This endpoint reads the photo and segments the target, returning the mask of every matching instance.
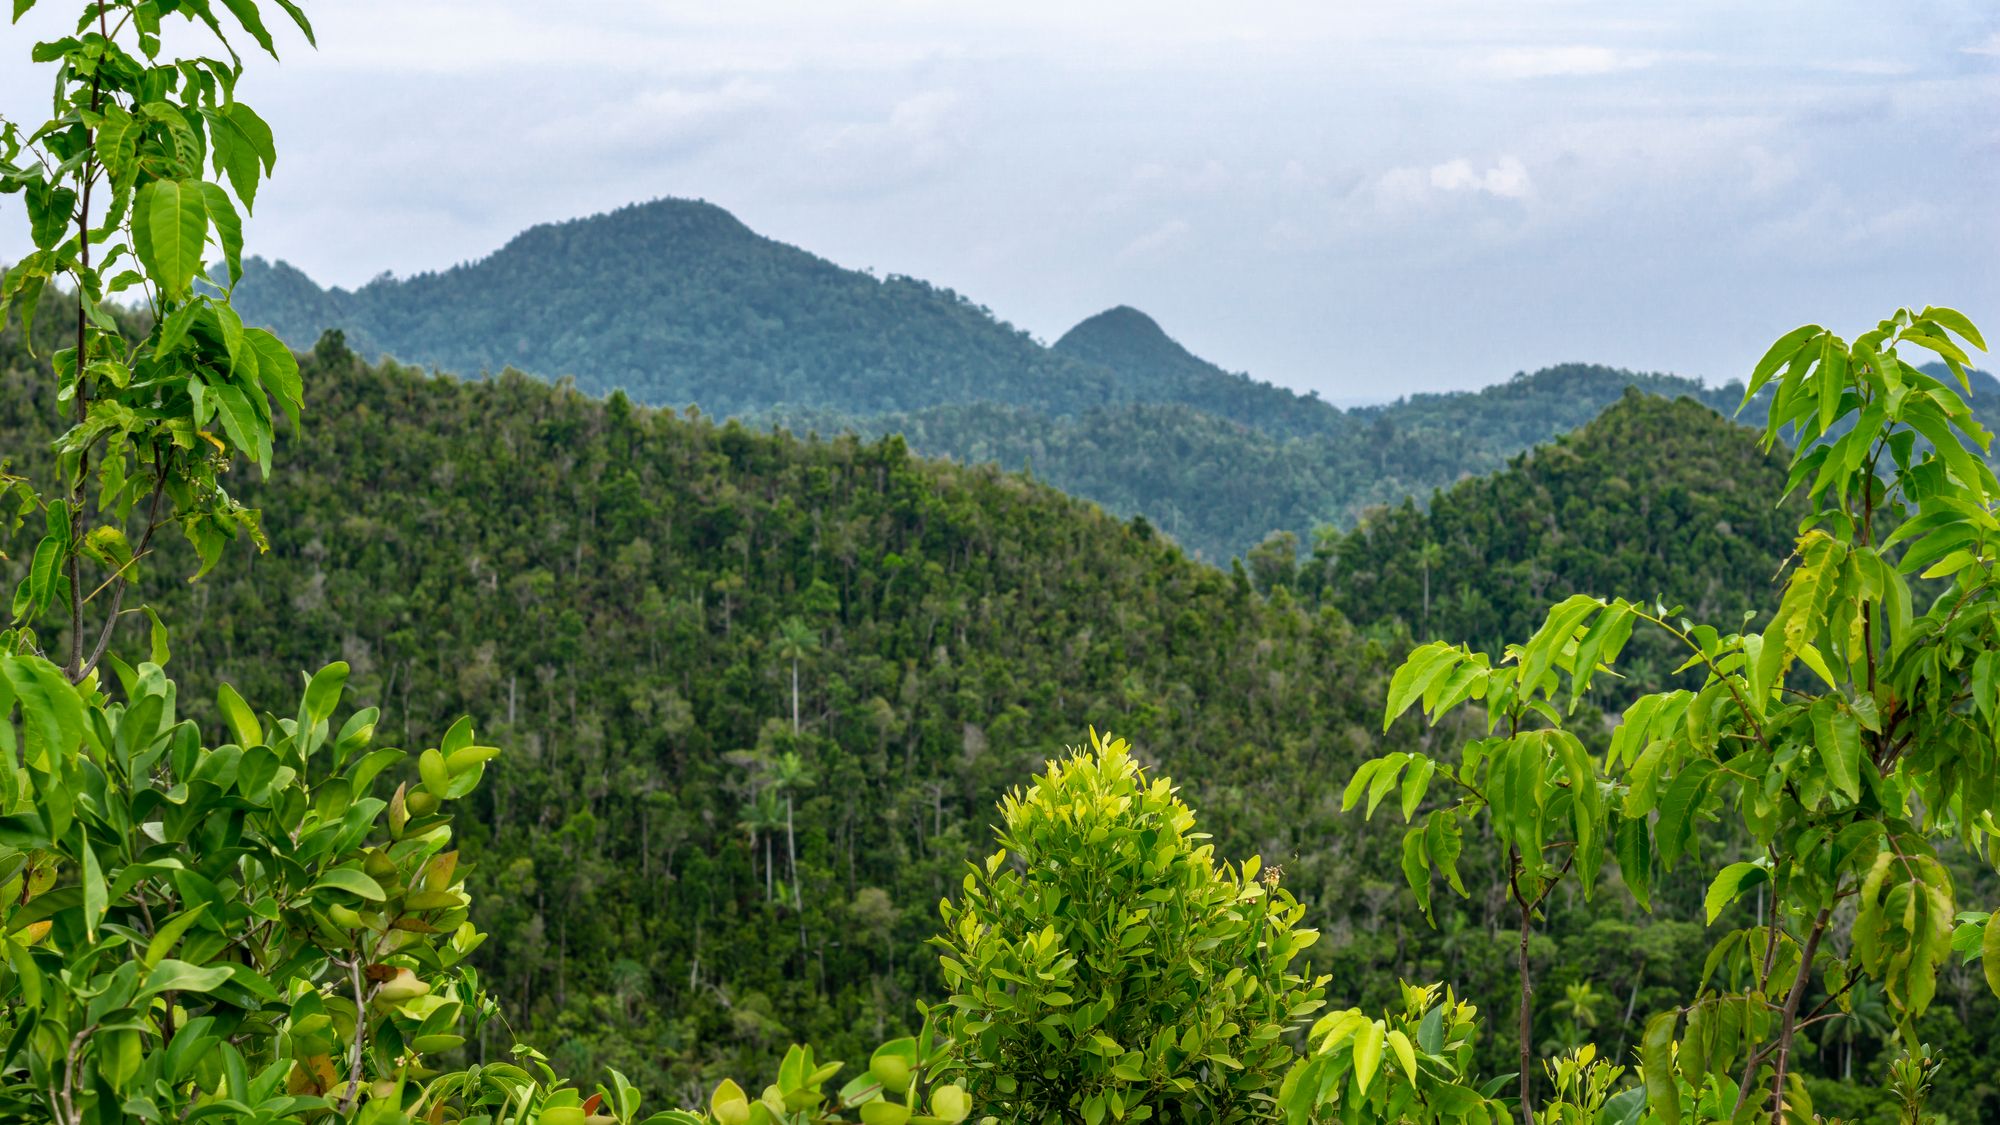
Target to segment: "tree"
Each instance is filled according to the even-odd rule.
[[[0,1121],[94,1125],[116,1122],[396,1123],[494,1117],[550,1125],[637,1121],[639,1096],[619,1074],[587,1099],[523,1045],[509,1061],[453,1068],[496,1011],[465,959],[480,945],[446,806],[472,792],[496,753],[461,719],[407,768],[403,750],[375,746],[379,713],[364,707],[335,725],[351,669],[338,661],[305,678],[295,715],[260,714],[225,683],[215,699],[226,741],[211,746],[167,674],[170,633],[153,609],[143,659],[116,646],[123,602],[162,527],[178,524],[207,574],[237,535],[263,544],[257,514],[231,499],[219,482],[239,457],[269,470],[279,409],[297,432],[304,397],[295,356],[272,336],[240,324],[225,284],[204,282],[212,242],[230,286],[240,273],[241,216],[276,159],[269,129],[235,95],[243,68],[227,37],[238,30],[275,56],[275,43],[255,0],[225,0],[230,33],[207,0],[93,0],[71,36],[35,46],[35,61],[56,64],[55,117],[32,131],[0,122],[0,189],[25,195],[35,249],[0,280],[0,314],[20,306],[26,338],[49,283],[66,279],[76,310],[74,343],[50,357],[69,427],[53,444],[55,485],[0,476],[14,510],[7,534],[38,513],[44,526],[0,637],[0,1043]],[[206,25],[229,58],[162,58],[163,22],[175,15]],[[132,334],[105,300],[134,288],[144,294],[150,323]],[[311,26],[292,0],[274,0],[310,42]],[[386,800],[372,792],[392,768],[406,777]],[[109,598],[99,621],[85,618],[98,596]],[[694,1122],[685,1112],[648,1120]]]
[[[1509,737],[1469,742],[1458,770],[1444,771],[1465,793],[1427,820],[1485,810],[1520,855],[1535,856],[1550,818],[1576,825],[1572,859],[1591,888],[1597,841],[1610,840],[1626,885],[1643,904],[1656,862],[1671,868],[1695,852],[1697,823],[1731,809],[1752,854],[1712,873],[1704,910],[1711,925],[1751,890],[1771,889],[1769,918],[1718,940],[1698,996],[1650,1021],[1642,1048],[1649,1112],[1674,1125],[1691,1095],[1704,1107],[1733,1091],[1731,1119],[1757,1096],[1773,1122],[1810,1109],[1791,1062],[1797,1031],[1823,1019],[1857,981],[1880,981],[1911,1059],[1924,1052],[1909,1029],[1935,996],[1939,968],[1952,949],[1956,892],[1938,847],[1956,838],[1980,855],[1995,802],[2000,704],[1990,686],[2000,659],[1999,484],[1982,456],[1990,440],[1956,390],[1898,358],[1899,344],[1936,353],[1970,393],[1962,345],[1984,348],[1977,328],[1953,309],[1899,311],[1850,342],[1813,324],[1784,335],[1755,368],[1744,403],[1766,396],[1765,442],[1794,441],[1790,487],[1804,488],[1809,510],[1779,605],[1762,632],[1727,633],[1691,622],[1675,608],[1577,595],[1553,607],[1543,628],[1500,660],[1441,642],[1419,647],[1391,681],[1388,720],[1418,704],[1433,724],[1465,701],[1486,700],[1489,727],[1507,721]],[[1562,727],[1572,712],[1639,623],[1667,634],[1683,650],[1700,686],[1641,696],[1626,709],[1601,763]],[[1372,807],[1405,770],[1403,812],[1412,818],[1438,765],[1422,755],[1393,755],[1362,767]],[[1450,876],[1456,847],[1434,848],[1429,829],[1406,836],[1406,874],[1423,899],[1435,866]],[[2000,927],[1981,917],[1962,927],[1966,946],[1983,948],[1989,980],[2000,993]],[[1824,944],[1839,906],[1854,901],[1844,957]],[[1532,1121],[1524,1052],[1521,1113]],[[1825,1000],[1805,1008],[1818,980]]]
[[[1216,860],[1168,779],[1148,779],[1123,743],[1092,732],[1090,748],[1049,763],[1046,773],[1002,800],[1000,849],[966,874],[961,900],[945,902],[941,962],[950,992],[948,1026],[961,1051],[955,1062],[976,1104],[1005,1121],[1148,1120],[1227,1122],[1261,1119],[1295,1057],[1282,1037],[1320,1005],[1325,977],[1309,982],[1290,968],[1318,934],[1296,928],[1304,910],[1255,857],[1236,867]]]
[[[793,735],[799,733],[799,662],[818,649],[819,636],[797,616],[784,618],[780,624],[778,633],[774,641],[778,657],[791,663],[791,723]]]
[[[797,862],[794,815],[794,799],[797,792],[810,788],[814,783],[814,775],[797,751],[787,750],[778,757],[773,769],[771,781],[773,789],[783,794],[785,803],[785,827],[787,838],[787,851],[794,910],[802,913],[803,908]]]
[[[1429,619],[1431,602],[1431,576],[1433,568],[1441,564],[1444,558],[1442,546],[1432,539],[1422,545],[1418,552],[1418,560],[1423,574],[1421,630],[1426,636],[1430,635]]]

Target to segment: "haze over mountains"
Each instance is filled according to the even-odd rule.
[[[1520,375],[1479,392],[1415,395],[1384,405],[1346,409],[1223,368],[1189,352],[1142,311],[1120,306],[1087,318],[1047,347],[964,295],[912,278],[850,270],[756,233],[715,204],[665,198],[584,219],[532,227],[483,260],[399,280],[385,276],[355,291],[323,288],[289,265],[250,261],[235,300],[246,321],[271,327],[298,348],[309,347],[324,329],[340,328],[356,351],[471,376],[515,368],[548,379],[571,376],[588,392],[622,389],[640,404],[682,407],[816,432],[903,433],[917,452],[1023,470],[1124,515],[1144,515],[1199,557],[1224,561],[1280,530],[1306,537],[1324,525],[1351,526],[1364,511],[1500,467],[1520,451],[1585,423],[1630,387],[1668,396],[1687,395],[1729,413],[1741,391],[1678,377],[1575,364]],[[1329,340],[1328,365],[1342,364],[1336,341]],[[1395,387],[1393,371],[1378,373],[1381,387]]]

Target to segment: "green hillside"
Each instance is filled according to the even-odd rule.
[[[753,417],[802,432],[902,434],[917,451],[1021,470],[1123,515],[1143,515],[1200,558],[1219,562],[1241,554],[1276,530],[1306,541],[1321,527],[1349,528],[1366,512],[1504,466],[1522,450],[1588,422],[1632,387],[1657,395],[1695,395],[1720,408],[1733,409],[1741,395],[1737,388],[1706,389],[1696,381],[1587,365],[1568,365],[1528,374],[1478,392],[1416,396],[1382,407],[1327,414],[1338,422],[1324,432],[1287,437],[1180,403],[1124,403],[1057,418],[1034,408],[980,402],[862,418],[837,411],[773,410]]]
[[[935,959],[915,953],[968,856],[985,853],[993,798],[1090,726],[1118,731],[1184,785],[1225,854],[1265,854],[1328,936],[1313,956],[1347,1003],[1387,1003],[1398,975],[1450,979],[1465,995],[1505,995],[1512,953],[1503,902],[1447,899],[1435,932],[1414,913],[1396,875],[1398,826],[1338,814],[1341,788],[1356,762],[1419,737],[1409,724],[1378,733],[1386,674],[1408,645],[1410,573],[1396,552],[1415,509],[1374,517],[1375,585],[1342,587],[1361,556],[1340,551],[1325,583],[1265,565],[1232,574],[1195,563],[1153,531],[1011,474],[913,458],[899,439],[806,441],[604,401],[517,375],[473,383],[362,363],[329,343],[304,361],[311,412],[269,481],[236,481],[273,533],[269,555],[238,553],[196,587],[178,581],[193,565],[171,551],[152,569],[152,602],[185,627],[174,639],[187,708],[206,720],[211,683],[228,678],[254,700],[285,698],[297,669],[347,659],[356,703],[382,706],[388,742],[422,746],[440,717],[468,713],[505,752],[464,821],[483,923],[494,935],[485,969],[519,1029],[576,1069],[609,1062],[660,1090],[693,1090],[698,1076],[747,1071],[794,1038],[849,1056],[907,1024],[914,1000],[936,995]],[[1671,509],[1731,523],[1753,545],[1772,535],[1766,460],[1741,431],[1688,404],[1633,400],[1584,433],[1436,501],[1455,551],[1511,550],[1494,596],[1521,584],[1550,594],[1622,581],[1597,555],[1639,560],[1669,480],[1691,492]],[[1642,1012],[1684,993],[1701,958],[1700,885],[1673,883],[1656,892],[1657,921],[1611,897],[1559,916],[1546,936],[1547,988],[1583,983]],[[0,336],[0,447],[37,456],[49,380]],[[1668,595],[1756,603],[1767,576],[1692,550],[1661,572]],[[1515,506],[1558,514],[1568,536],[1503,536]],[[1491,886],[1493,855],[1467,849],[1467,882]],[[796,733],[786,631],[802,636]],[[1632,1042],[1617,1009],[1601,1013],[1600,1043]],[[1962,1000],[1977,1029],[1994,1018],[1967,982]],[[1692,427],[1689,447],[1654,441],[1665,423]],[[1504,1030],[1481,1046],[1496,1067],[1511,1047]],[[1392,620],[1357,629],[1337,607]],[[1537,1038],[1571,1035],[1553,1011]],[[1595,492],[1597,515],[1563,524]]]
[[[1306,536],[1322,525],[1350,526],[1363,510],[1498,468],[1523,449],[1582,424],[1631,386],[1734,408],[1736,393],[1686,379],[1583,365],[1550,368],[1476,393],[1414,395],[1383,406],[1348,410],[1224,369],[1187,351],[1146,314],[1123,306],[1089,317],[1047,348],[959,294],[914,279],[855,272],[762,236],[712,204],[666,199],[572,222],[535,226],[483,260],[400,280],[384,277],[354,291],[323,289],[286,263],[249,262],[235,302],[248,322],[272,327],[298,347],[310,346],[325,328],[339,328],[359,353],[471,375],[516,368],[547,379],[571,375],[586,392],[623,388],[636,402],[746,417],[806,433],[903,434],[919,454],[1023,469],[1123,516],[1143,515],[1195,555],[1218,562],[1242,553],[1275,530]]]
[[[1781,506],[1787,462],[1783,451],[1762,452],[1752,431],[1726,420],[1693,399],[1664,399],[1630,391],[1591,423],[1515,459],[1505,472],[1461,482],[1419,505],[1412,500],[1371,512],[1355,531],[1323,540],[1301,567],[1297,583],[1357,620],[1397,620],[1419,635],[1454,638],[1495,649],[1532,631],[1552,599],[1571,591],[1682,603],[1697,621],[1734,621],[1774,603],[1773,561],[1789,553],[1803,506],[1796,497]],[[1630,671],[1649,669],[1656,680],[1680,660],[1661,651],[1626,660]]]

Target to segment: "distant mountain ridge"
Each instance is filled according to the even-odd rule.
[[[1689,395],[1727,412],[1741,393],[1684,378],[1576,364],[1547,369],[1477,392],[1413,395],[1388,405],[1346,409],[1218,366],[1190,352],[1144,312],[1122,305],[1087,318],[1048,347],[957,292],[908,277],[854,271],[756,233],[718,205],[663,198],[596,216],[531,227],[482,260],[401,279],[384,276],[354,290],[321,287],[287,263],[248,262],[235,301],[246,321],[270,327],[300,349],[337,327],[356,351],[473,376],[514,368],[602,394],[618,388],[645,405],[686,406],[799,430],[904,433],[919,453],[1022,469],[1124,515],[1144,515],[1202,558],[1226,560],[1275,531],[1351,525],[1363,511],[1499,468],[1522,450],[1587,422],[1630,386],[1667,396]]]

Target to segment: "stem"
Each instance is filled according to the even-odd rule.
[[[81,190],[77,214],[79,266],[76,272],[78,302],[74,364],[75,418],[79,425],[87,419],[88,395],[86,379],[88,332],[85,279],[90,270],[90,226],[91,198],[96,172],[94,131],[86,126],[84,142],[88,155],[80,168]],[[79,453],[76,471],[68,485],[70,551],[66,566],[70,583],[70,630],[67,678],[73,683],[83,680],[82,581],[80,555],[77,548],[83,537],[83,490],[89,474],[89,451],[87,447]],[[102,78],[101,71],[91,77],[91,109],[94,114],[102,108]],[[108,39],[106,7],[98,4],[99,31]]]
[[[349,1052],[349,1074],[348,1087],[342,1098],[342,1115],[351,1113],[359,1094],[368,1000],[364,995],[362,979],[361,957],[357,954],[349,963],[352,986],[356,1004],[354,1035]]]
[[[1772,1110],[1774,1122],[1782,1121],[1785,1104],[1784,1093],[1790,1051],[1797,1026],[1798,1011],[1804,994],[1810,983],[1813,959],[1822,936],[1828,925],[1832,907],[1828,905],[1820,908],[1801,953],[1801,962],[1781,1015],[1780,1035],[1775,1052],[1775,1068],[1772,1089]]]
[[[1510,846],[1511,873],[1509,881],[1510,893],[1520,908],[1518,963],[1520,978],[1518,1013],[1520,1109],[1524,1125],[1536,1125],[1531,1097],[1532,1077],[1532,1004],[1533,990],[1529,952],[1533,907],[1521,891],[1518,880],[1523,868],[1523,861],[1518,846]]]
[[[123,599],[130,585],[130,568],[121,568],[105,622],[90,656],[75,677],[79,680],[94,671],[106,652],[119,618]],[[161,523],[159,513],[166,481],[166,470],[156,452],[156,481],[150,503],[147,529],[133,555],[132,567],[147,553],[151,540]]]

